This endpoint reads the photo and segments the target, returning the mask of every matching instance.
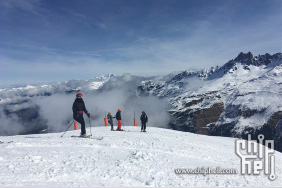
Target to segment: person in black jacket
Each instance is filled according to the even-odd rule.
[[[85,106],[85,104],[82,98],[83,95],[80,93],[79,92],[76,96],[76,98],[74,102],[72,107],[73,113],[73,118],[78,122],[81,124],[81,136],[86,136],[85,122],[83,117],[83,113],[84,111],[87,115],[89,119],[90,118],[90,114],[87,110]]]
[[[141,132],[146,132],[146,123],[148,122],[148,118],[145,112],[143,111],[140,117],[141,122],[142,124],[141,128]]]

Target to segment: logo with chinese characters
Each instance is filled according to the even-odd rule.
[[[259,143],[258,144],[256,140],[251,140],[251,135],[249,133],[248,137],[248,140],[238,139],[235,141],[236,145],[236,153],[241,159],[241,174],[246,174],[250,175],[252,174],[257,175],[261,174],[259,173],[264,170],[264,175],[268,175],[269,179],[273,181],[274,180],[276,179],[275,170],[274,141],[272,140],[265,140],[265,146],[263,145],[264,135],[260,134],[259,136],[258,134],[258,139]]]

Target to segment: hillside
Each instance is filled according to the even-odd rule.
[[[25,187],[29,186],[36,187],[89,187],[112,186],[116,187],[121,186],[147,187],[156,186],[172,187],[183,186],[197,186],[202,187],[206,186],[235,187],[249,186],[262,187],[282,186],[282,169],[281,165],[282,159],[282,153],[275,152],[276,167],[275,171],[277,178],[275,181],[270,181],[266,175],[262,174],[258,176],[251,175],[247,176],[240,175],[240,159],[235,153],[235,138],[214,137],[159,128],[147,127],[148,133],[143,133],[139,132],[140,127],[124,127],[131,132],[122,132],[110,131],[110,127],[92,127],[92,133],[96,136],[104,136],[103,140],[99,140],[82,138],[71,138],[70,135],[78,135],[79,131],[69,131],[61,138],[62,133],[54,133],[35,135],[1,136],[0,140],[5,143],[0,144],[0,187]],[[212,174],[210,175],[194,174],[185,174],[179,175],[175,174],[174,169],[183,168],[195,169],[196,167],[230,169],[237,169],[239,174],[225,175]],[[13,141],[11,144],[6,142]],[[91,131],[87,129],[88,134]]]
[[[275,140],[277,150],[282,151],[282,133],[276,124],[281,120],[282,104],[281,100],[282,96],[281,79],[282,81],[282,53],[254,56],[250,53],[240,53],[235,59],[231,60],[221,67],[214,67],[196,72],[183,71],[166,81],[152,80],[144,81],[139,85],[138,92],[140,96],[148,96],[152,95],[168,100],[171,105],[170,113],[172,117],[170,124],[173,129],[208,135],[216,135],[247,138],[247,134],[252,134],[254,138],[259,134],[264,134],[269,139]]]

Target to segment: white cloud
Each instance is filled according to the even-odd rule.
[[[1,9],[5,11],[5,13],[8,13],[10,10],[17,9],[17,8],[22,10],[34,13],[37,13],[37,9],[39,8],[41,1],[42,0],[7,0],[9,1],[3,0],[5,1],[0,1],[0,5],[6,9]]]

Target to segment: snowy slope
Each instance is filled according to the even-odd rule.
[[[275,153],[276,165],[276,172],[277,180],[271,181],[263,173],[258,176],[246,176],[240,175],[240,159],[235,153],[235,139],[233,138],[207,136],[158,128],[149,127],[147,133],[143,133],[139,132],[140,127],[125,127],[129,132],[111,132],[109,127],[92,127],[92,133],[97,136],[104,136],[103,140],[99,141],[94,139],[74,138],[69,137],[74,134],[78,135],[80,131],[69,131],[61,138],[62,133],[56,133],[40,135],[22,135],[6,137],[0,137],[0,140],[5,142],[14,141],[11,143],[0,144],[0,187],[16,186],[19,187],[27,186],[38,187],[70,187],[125,186],[145,187],[146,186],[166,186],[164,187],[177,186],[230,186],[234,187],[241,186],[269,187],[282,185],[282,154],[278,152]],[[189,174],[179,175],[175,174],[174,170],[178,168],[198,168],[196,167],[226,168],[237,169],[239,173],[234,175],[203,175],[199,174],[187,175]],[[87,129],[88,134],[91,131]]]

